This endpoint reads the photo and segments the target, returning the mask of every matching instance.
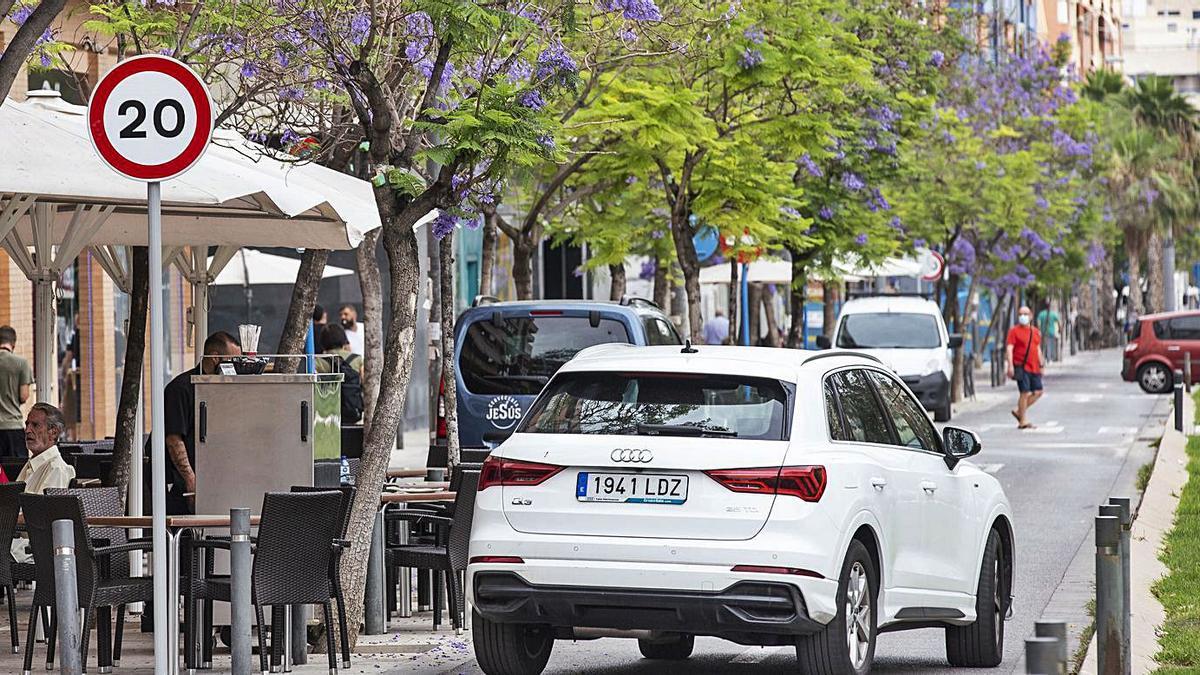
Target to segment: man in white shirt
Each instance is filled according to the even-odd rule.
[[[361,323],[357,322],[357,313],[355,308],[351,305],[347,304],[342,306],[339,311],[339,316],[340,322],[346,333],[347,338],[350,345],[350,352],[354,354],[364,355],[364,332]]]
[[[25,428],[25,442],[30,457],[16,481],[25,483],[25,493],[41,494],[48,488],[67,488],[75,475],[75,470],[64,461],[56,444],[65,431],[65,420],[60,410],[54,406],[46,403],[36,403],[27,416]],[[12,555],[17,562],[29,562],[33,555],[26,551],[28,541],[22,538],[13,540]]]

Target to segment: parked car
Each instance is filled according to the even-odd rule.
[[[1193,381],[1200,372],[1200,311],[1189,310],[1142,316],[1130,331],[1129,341],[1125,346],[1122,371],[1122,378],[1126,381],[1136,381],[1146,393],[1163,394],[1173,390],[1173,370],[1184,370],[1186,353],[1191,355]]]
[[[836,324],[833,342],[839,348],[856,350],[877,357],[896,372],[927,409],[933,412],[935,421],[949,422],[952,416],[950,383],[953,371],[953,350],[962,346],[962,336],[949,334],[937,304],[925,297],[892,295],[852,298],[843,305]],[[832,346],[827,338],[819,337],[818,346],[826,348]]]
[[[503,302],[478,301],[459,317],[455,331],[455,365],[459,438],[465,461],[482,462],[489,448],[510,434],[543,386],[558,369],[582,349],[600,344],[619,343],[638,345],[679,345],[682,341],[668,317],[651,301],[630,296],[619,302],[562,300]],[[438,398],[439,422],[437,431],[442,443],[438,454],[438,443],[431,449],[430,466],[445,466],[444,406]]]
[[[674,662],[689,658],[696,636],[717,636],[745,645],[795,645],[800,672],[863,675],[870,670],[879,632],[944,627],[948,660],[955,666],[996,667],[1003,657],[1004,622],[1011,605],[1014,538],[1010,505],[998,481],[966,460],[981,451],[978,436],[949,426],[940,435],[905,384],[874,357],[843,351],[814,352],[726,346],[688,348],[606,345],[584,350],[557,372],[512,435],[486,459],[479,481],[467,570],[476,657],[485,674],[540,674],[557,640],[636,637],[644,657]]]

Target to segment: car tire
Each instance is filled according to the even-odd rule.
[[[1173,384],[1173,374],[1167,366],[1158,362],[1151,362],[1143,365],[1137,370],[1137,381],[1144,392],[1151,394],[1164,394],[1172,390]]]
[[[877,637],[877,617],[878,579],[872,559],[864,545],[857,540],[852,540],[840,573],[837,594],[838,611],[834,618],[817,634],[798,637],[796,647],[799,670],[807,675],[866,675],[871,669]],[[851,648],[849,632],[852,626],[858,631],[859,637]],[[851,605],[859,609],[848,622]]]
[[[690,657],[694,647],[694,635],[680,635],[669,641],[655,641],[643,639],[638,640],[640,650],[644,658],[658,660],[684,660]]]
[[[486,675],[541,675],[550,657],[554,641],[553,634],[549,628],[535,625],[498,623],[490,620],[473,611],[472,616],[472,629],[475,655],[478,664]]]
[[[950,395],[947,394],[945,402],[933,410],[933,417],[935,422],[950,422],[952,415],[952,409]]]
[[[946,628],[946,647],[949,663],[956,667],[990,668],[999,666],[1003,658],[1004,626],[1008,602],[1008,596],[1004,556],[998,532],[993,529],[989,535],[981,565],[976,604],[977,617],[975,622],[966,626],[955,626]]]

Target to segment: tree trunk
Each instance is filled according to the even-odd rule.
[[[1140,316],[1145,313],[1140,286],[1142,249],[1137,231],[1133,228],[1127,228],[1125,234],[1125,244],[1127,249],[1129,280],[1129,291],[1127,311],[1132,311],[1135,315]]]
[[[1156,229],[1150,232],[1146,248],[1148,268],[1146,272],[1147,280],[1147,313],[1164,311],[1166,307],[1165,300],[1165,292],[1163,260],[1163,242],[1160,232]]]
[[[300,354],[304,352],[305,338],[311,325],[312,313],[316,303],[316,297],[330,251],[323,249],[306,249],[302,257],[278,349],[279,354]],[[301,358],[277,358],[274,365],[274,373],[296,373],[300,365]]]
[[[653,300],[656,305],[665,312],[670,313],[670,299],[671,285],[669,281],[669,270],[670,262],[669,257],[661,256],[656,256],[653,283]]]
[[[439,241],[439,251],[441,316],[441,356],[444,385],[445,415],[447,430],[447,463],[452,473],[460,462],[460,448],[457,424],[456,395],[456,382],[454,358],[454,321],[455,317],[453,235],[453,230]]]
[[[1112,252],[1106,250],[1104,258],[1101,264],[1097,284],[1098,304],[1099,308],[1097,320],[1100,340],[1103,346],[1108,347],[1116,346],[1119,342],[1119,337],[1116,319],[1115,299],[1113,295],[1114,285],[1114,256]],[[1084,336],[1080,336],[1082,341]]]
[[[389,262],[390,284],[390,310],[378,398],[370,432],[366,435],[357,480],[358,492],[351,512],[348,533],[352,549],[343,557],[342,574],[346,599],[348,623],[353,644],[363,617],[366,569],[374,517],[379,507],[379,495],[384,484],[396,433],[402,419],[413,363],[420,267],[417,239],[411,224],[438,204],[434,196],[423,195],[398,214],[391,188],[377,188],[376,195],[384,225],[382,236]]]
[[[522,237],[512,240],[513,250],[513,269],[512,274],[517,300],[533,300],[533,271],[532,266],[534,254],[534,245],[530,242],[524,241]]]
[[[762,284],[756,283],[748,285],[746,300],[748,319],[745,329],[746,335],[741,342],[756,347],[760,344],[762,336],[761,331],[761,305],[763,294]]]
[[[477,291],[478,295],[495,295],[497,291],[493,290],[493,275],[497,255],[498,239],[498,227],[496,223],[497,217],[494,205],[485,208],[482,235],[482,248],[480,260],[480,266],[479,287]]]
[[[367,233],[356,251],[356,264],[362,297],[364,342],[362,389],[364,404],[363,418],[364,434],[369,434],[372,416],[378,399],[380,377],[383,365],[383,328],[384,316],[382,300],[382,282],[377,260],[377,248],[380,231],[377,229]]]
[[[781,347],[781,339],[775,305],[776,289],[776,285],[772,284],[767,287],[762,295],[763,311],[765,315],[767,324],[767,344],[771,347]]]
[[[620,301],[626,294],[626,275],[624,263],[618,263],[608,266],[610,273],[611,280],[610,295],[610,300],[615,301]]]
[[[679,266],[682,272],[687,303],[688,332],[694,344],[702,344],[702,325],[699,276],[700,267],[686,213],[680,214],[676,208],[671,215],[671,230]]]
[[[9,32],[9,43],[4,51],[0,53],[0,103],[7,98],[12,85],[39,39],[66,5],[66,0],[42,0],[35,4],[32,12],[14,34]],[[10,9],[14,3],[6,1],[5,5]],[[7,8],[0,16],[4,18],[8,13]]]
[[[822,284],[823,304],[823,326],[822,331],[825,336],[831,338],[833,337],[837,314],[838,286],[839,282],[832,280],[827,280]]]
[[[790,322],[786,346],[793,349],[804,348],[803,327],[807,285],[806,268],[806,261],[795,251],[791,251],[791,281],[789,289],[789,300]]]
[[[738,266],[736,261],[730,261],[730,279],[727,310],[728,312],[728,334],[732,344],[739,344],[742,342],[738,339],[739,313],[739,309],[740,287],[738,275]]]
[[[144,359],[147,329],[149,274],[148,247],[132,247],[130,309],[123,375],[117,414],[112,471],[112,480],[122,500],[127,498],[133,457],[140,456],[139,450],[143,441],[143,430],[136,425],[137,410],[141,400],[142,368]]]

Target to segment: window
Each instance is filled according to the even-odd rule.
[[[832,377],[845,422],[845,435],[851,441],[885,444],[892,444],[892,438],[884,417],[865,372],[860,370],[849,370],[837,373]]]
[[[643,319],[646,334],[647,344],[651,346],[664,345],[677,345],[681,344],[680,338],[674,328],[670,323],[659,317],[650,316]]]
[[[866,313],[846,315],[838,331],[837,347],[852,349],[875,348],[926,349],[941,347],[941,339],[936,316],[929,314],[907,313]]]
[[[600,344],[630,342],[624,323],[613,319],[602,319],[593,327],[588,316],[503,317],[499,322],[486,318],[471,323],[465,333],[458,366],[468,393],[494,395],[501,394],[536,395],[563,364],[584,348]]]
[[[832,382],[832,378],[825,380],[823,388],[824,392],[825,409],[830,436],[833,440],[849,440],[845,433],[840,414]]]
[[[932,451],[938,451],[937,435],[924,411],[916,405],[909,393],[892,378],[878,372],[872,371],[871,376],[890,415],[899,440],[899,444],[911,448]]]
[[[1168,321],[1153,321],[1153,331],[1156,338],[1161,340],[1170,339],[1170,334],[1168,325]]]
[[[520,431],[528,433],[646,435],[724,436],[755,440],[786,440],[787,388],[777,380],[726,375],[705,375],[669,373],[630,373],[605,371],[564,373],[552,381],[527,415]]]
[[[1192,10],[1192,19],[1195,20],[1200,19],[1200,10]]]
[[[1169,23],[1165,26],[1168,33],[1173,33],[1177,32],[1178,28],[1178,23]]]
[[[1171,319],[1169,322],[1169,339],[1176,340],[1200,340],[1200,316],[1185,316]]]

